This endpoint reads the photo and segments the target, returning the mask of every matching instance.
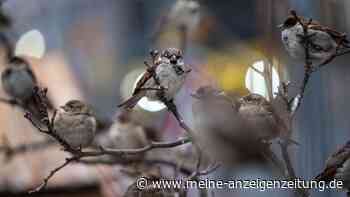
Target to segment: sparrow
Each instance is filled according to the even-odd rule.
[[[98,143],[104,147],[114,149],[135,149],[142,148],[148,145],[149,143],[146,133],[143,127],[137,124],[132,121],[130,116],[130,112],[125,111],[118,115],[116,119],[106,134],[100,137]],[[133,155],[127,155],[123,158],[124,162],[136,161],[140,161],[144,156],[144,154],[137,154]]]
[[[349,42],[346,38],[346,34],[342,33],[313,21],[310,23],[301,17],[295,15],[295,11],[291,11],[291,13],[285,21],[278,27],[282,30],[281,35],[282,42],[284,46],[287,51],[293,58],[300,59],[305,59],[305,39],[309,39],[309,55],[311,61],[323,62],[331,57],[336,53],[339,48],[350,48]],[[300,23],[300,21],[305,24],[307,24],[308,30],[308,34],[305,37],[303,27]]]
[[[198,25],[200,17],[200,3],[194,0],[178,0],[174,5],[171,10],[169,14],[169,18],[168,20],[174,23],[179,29],[184,28],[189,29],[187,30],[192,30]]]
[[[350,189],[350,141],[348,141],[345,145],[336,152],[329,157],[326,161],[325,168],[321,173],[314,178],[314,180],[319,181],[324,181],[329,182],[335,179],[341,180],[343,181],[343,185],[346,189]]]
[[[8,60],[6,67],[1,74],[1,79],[3,88],[5,92],[10,98],[10,100],[14,102],[24,110],[28,112],[32,115],[34,121],[41,125],[42,115],[38,107],[38,102],[35,98],[35,94],[34,89],[38,87],[38,83],[37,79],[32,70],[29,63],[21,57],[17,57],[15,56]],[[47,106],[49,109],[52,107],[51,103],[47,100]]]
[[[272,139],[279,137],[281,132],[280,123],[281,125],[279,118],[275,112],[273,107],[269,101],[268,101],[262,96],[258,94],[251,93],[241,98],[239,101],[240,102],[239,113],[244,120],[248,123],[253,131],[257,131],[255,133],[258,138],[266,142]]]
[[[167,25],[171,25],[176,27],[180,34],[181,38],[182,50],[185,50],[185,43],[187,39],[189,33],[196,29],[200,21],[200,5],[198,1],[194,0],[177,0],[166,15],[163,15],[160,19],[152,35],[152,39],[155,40],[164,30]]]
[[[167,101],[172,101],[183,85],[185,81],[187,75],[191,70],[184,63],[182,52],[181,50],[174,48],[169,48],[162,51],[160,55],[158,53],[154,54],[154,61],[152,66],[147,69],[141,78],[137,83],[135,88],[133,91],[132,97],[118,106],[123,108],[130,109],[134,107],[141,98],[145,96],[151,100],[162,100],[160,97],[160,91],[164,91],[164,96]],[[157,80],[153,79],[156,78]]]
[[[0,3],[0,29],[5,29],[11,26],[12,22],[9,16],[4,13],[3,6],[4,0],[1,0]]]
[[[22,57],[15,55],[12,45],[6,35],[0,32],[0,42],[4,48],[5,54],[5,67],[1,74],[2,87],[3,87],[5,93],[10,97],[10,101],[21,107],[24,110],[28,112],[32,115],[33,119],[37,124],[41,124],[42,117],[44,118],[38,107],[39,104],[37,99],[35,99],[35,93],[34,89],[39,86],[38,80],[33,71],[29,62]],[[48,98],[45,103],[50,111],[53,107],[52,103]]]
[[[194,123],[194,132],[193,139],[199,146],[207,159],[216,161],[229,166],[248,161],[261,162],[265,161],[262,153],[265,147],[266,149],[265,143],[262,143],[256,133],[249,124],[254,124],[246,120],[248,112],[242,112],[245,114],[241,115],[242,111],[248,110],[247,106],[241,107],[242,103],[239,98],[230,98],[222,91],[209,86],[203,86],[196,90],[192,95],[194,99],[192,107]]]
[[[54,129],[57,134],[71,146],[71,148],[76,149],[84,148],[88,146],[93,142],[96,130],[96,120],[90,107],[81,101],[77,100],[70,100],[65,105],[60,107],[54,120]]]

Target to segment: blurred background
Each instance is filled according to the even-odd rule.
[[[101,119],[112,119],[118,111],[117,105],[129,96],[136,79],[145,69],[143,61],[149,59],[149,51],[155,48],[180,47],[180,39],[177,29],[170,23],[155,41],[150,38],[162,16],[167,14],[175,2],[175,0],[42,0],[11,0],[4,3],[3,9],[13,20],[13,27],[6,33],[14,44],[26,33],[34,29],[41,32],[45,42],[45,52],[42,58],[28,57],[41,83],[49,88],[49,93],[56,106],[60,106],[70,99],[82,99],[91,104]],[[311,18],[343,32],[350,33],[350,0],[253,0],[237,1],[223,0],[219,1],[200,0],[200,22],[188,35],[185,60],[193,69],[184,86],[175,101],[188,124],[192,127],[191,92],[203,85],[213,85],[233,94],[244,95],[248,93],[247,86],[254,88],[253,82],[247,82],[249,66],[271,64],[281,80],[290,80],[300,84],[303,76],[303,68],[302,63],[289,58],[282,45],[277,25],[283,22],[290,9],[296,9],[299,15]],[[350,123],[347,118],[350,110],[348,85],[350,81],[349,55],[339,58],[328,66],[313,75],[295,123],[293,137],[301,145],[292,147],[292,159],[297,175],[305,179],[310,179],[319,173],[323,168],[326,158],[349,139]],[[73,164],[59,172],[50,182],[47,190],[38,196],[123,196],[126,188],[118,166],[88,166],[80,164]],[[0,196],[27,196],[24,191],[36,185],[56,166],[63,162],[64,155],[57,145],[38,151],[31,151],[17,155],[10,159],[0,155]],[[23,117],[23,111],[0,103],[0,143],[12,146],[40,141],[45,138],[33,129]],[[135,109],[135,118],[142,127],[161,132],[161,138],[170,140],[183,133],[176,121],[162,106],[145,103]],[[263,168],[251,166],[234,170],[219,171],[211,176],[230,178],[248,178],[255,177],[274,178],[273,174]],[[286,195],[287,191],[218,191],[217,196],[275,196]],[[311,194],[323,197],[330,196],[345,196],[345,192],[327,191]],[[27,46],[32,47],[36,44],[28,42]]]

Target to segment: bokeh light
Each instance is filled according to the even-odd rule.
[[[45,52],[45,41],[44,37],[40,31],[35,29],[29,31],[22,35],[18,41],[17,41],[15,49],[15,55],[20,56],[26,56],[40,59],[44,56]]]
[[[125,77],[121,85],[121,94],[124,100],[129,99],[132,94],[132,90],[134,90],[138,81],[140,80],[144,73],[144,69],[135,69],[128,73]],[[150,100],[146,97],[144,97],[138,102],[137,106],[146,111],[153,112],[157,112],[162,110],[166,108],[166,106],[162,103],[158,101],[154,101]]]
[[[268,99],[268,89],[266,85],[266,81],[262,75],[260,74],[264,72],[265,66],[265,62],[263,61],[256,61],[252,66],[253,68],[249,67],[246,73],[245,80],[245,84],[247,89],[252,93],[258,94],[263,96]],[[271,95],[275,96],[278,90],[278,86],[280,81],[277,71],[273,66],[272,68],[272,88],[273,94]]]

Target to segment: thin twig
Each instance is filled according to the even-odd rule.
[[[79,160],[79,158],[75,157],[70,157],[72,158],[67,158],[65,162],[61,165],[52,171],[50,173],[43,181],[41,184],[34,189],[29,191],[29,194],[41,191],[43,189],[47,186],[49,180],[59,171],[65,167],[70,163],[74,161]]]

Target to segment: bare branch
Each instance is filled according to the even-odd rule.
[[[50,173],[43,181],[40,185],[35,188],[36,189],[31,190],[28,192],[29,194],[41,191],[43,189],[47,186],[49,180],[59,171],[65,167],[70,163],[79,159],[80,158],[72,157],[71,158],[67,158],[65,162],[61,165],[52,171]]]
[[[15,99],[12,99],[0,98],[0,103],[9,104],[7,105],[15,106],[19,106],[18,100],[17,102]]]

